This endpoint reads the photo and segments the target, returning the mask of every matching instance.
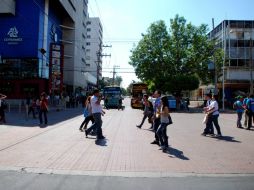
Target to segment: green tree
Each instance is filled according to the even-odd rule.
[[[132,49],[129,64],[133,66],[138,77],[149,85],[150,89],[158,88],[164,91],[175,92],[180,92],[183,90],[195,90],[199,85],[199,80],[207,82],[212,77],[207,77],[208,73],[208,68],[207,64],[214,52],[215,55],[214,42],[209,40],[207,34],[208,29],[206,25],[202,25],[198,27],[195,26],[190,23],[187,24],[185,19],[176,15],[175,18],[170,20],[170,27],[168,32],[164,21],[158,21],[154,23],[148,28],[147,33],[142,35],[142,37],[137,46]]]

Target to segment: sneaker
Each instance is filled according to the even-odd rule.
[[[201,133],[202,136],[206,136],[208,134],[205,133]]]
[[[136,125],[137,128],[141,128],[141,126],[140,125]]]
[[[216,137],[222,137],[222,135],[221,134],[217,134]]]

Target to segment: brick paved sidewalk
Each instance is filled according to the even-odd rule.
[[[106,114],[103,118],[103,131],[107,139],[96,145],[94,137],[85,138],[85,135],[78,130],[79,126],[83,119],[82,113],[82,109],[67,110],[48,115],[50,119],[49,127],[41,128],[31,121],[30,127],[23,127],[26,125],[25,121],[20,126],[16,126],[12,118],[9,125],[0,125],[0,169],[5,170],[16,170],[43,173],[58,173],[92,175],[110,175],[133,176],[152,176],[157,177],[172,175],[212,175],[216,174],[226,175],[237,174],[242,175],[254,173],[254,166],[253,159],[254,155],[253,146],[254,132],[250,131],[237,129],[235,126],[235,114],[221,114],[219,120],[224,138],[218,138],[204,137],[200,135],[203,129],[202,119],[204,114],[198,113],[172,113],[174,124],[168,127],[169,142],[171,146],[169,153],[162,153],[158,146],[149,144],[153,139],[154,134],[148,130],[150,126],[147,122],[141,130],[134,126],[139,123],[142,117],[142,112],[139,110],[134,110],[127,106],[124,111],[113,110],[107,110]]]

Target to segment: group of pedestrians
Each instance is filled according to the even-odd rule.
[[[244,127],[248,130],[250,130],[254,121],[254,95],[252,94],[249,96],[248,94],[245,98],[242,96],[236,96],[237,100],[234,102],[233,107],[236,111],[237,115],[237,119],[236,126],[239,128],[243,128],[241,122],[243,114],[244,114]]]
[[[172,121],[170,116],[169,109],[168,100],[166,96],[161,97],[161,92],[160,90],[156,90],[153,95],[153,98],[155,98],[155,100],[153,104],[148,100],[148,96],[144,95],[143,99],[144,109],[144,115],[140,125],[135,126],[141,128],[146,118],[152,123],[152,129],[154,132],[154,140],[150,143],[153,144],[160,146],[160,147],[163,152],[167,152],[168,151],[169,143],[168,145],[167,126],[172,123]]]
[[[218,122],[219,114],[219,107],[217,99],[217,95],[213,95],[209,93],[205,95],[206,103],[205,108],[204,106],[205,118],[204,122],[206,126],[202,134],[200,135],[206,136],[208,135],[214,137],[221,137],[222,135],[220,127]],[[214,127],[216,128],[217,134],[214,133]]]
[[[93,131],[96,135],[96,140],[101,140],[105,139],[105,136],[103,136],[102,127],[102,117],[105,113],[105,112],[102,108],[101,102],[102,98],[98,89],[95,89],[93,92],[93,96],[88,97],[86,101],[86,105],[84,109],[85,109],[89,112],[87,116],[86,116],[79,129],[80,131],[84,131],[85,132],[85,136],[88,137]],[[87,126],[90,121],[92,121],[92,124],[88,129]]]

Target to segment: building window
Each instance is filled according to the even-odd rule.
[[[90,42],[87,42],[86,45],[89,46],[91,45]]]
[[[90,32],[91,30],[91,28],[87,28],[87,32]]]

